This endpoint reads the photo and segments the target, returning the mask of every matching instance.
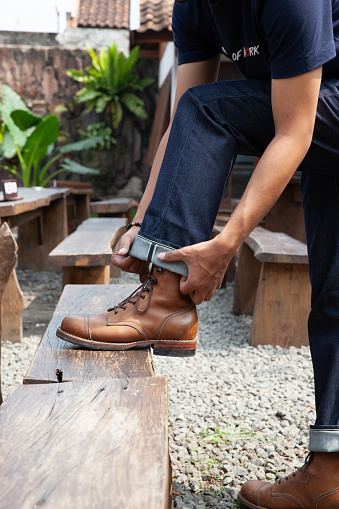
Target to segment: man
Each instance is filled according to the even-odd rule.
[[[106,313],[93,317],[66,317],[57,334],[66,340],[92,348],[121,349],[152,344],[155,353],[174,355],[189,355],[195,352],[197,323],[195,305],[211,298],[220,284],[229,262],[247,236],[272,207],[297,169],[302,169],[302,191],[312,288],[312,309],[309,320],[309,337],[314,368],[317,420],[310,430],[310,454],[302,469],[273,484],[254,481],[244,484],[238,499],[245,507],[253,509],[333,509],[339,507],[339,153],[339,90],[339,0],[176,0],[173,12],[173,29],[179,64],[174,118],[160,145],[146,190],[130,229],[122,238],[113,255],[113,263],[124,270],[139,273],[144,283],[139,291]],[[259,156],[260,160],[239,203],[222,233],[213,240],[209,240],[225,184],[238,152]],[[217,82],[220,52],[232,59],[247,79],[241,82]],[[151,274],[147,274],[147,264],[155,264]]]

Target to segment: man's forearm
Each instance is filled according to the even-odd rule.
[[[238,205],[232,215],[228,223],[221,234],[219,240],[224,244],[226,249],[236,252],[246,238],[265,216],[276,202],[305,156],[309,146],[308,140],[290,136],[276,136],[267,148],[256,168]]]

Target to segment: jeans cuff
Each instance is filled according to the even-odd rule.
[[[174,249],[173,248],[146,238],[142,236],[137,235],[135,239],[132,247],[130,251],[129,250],[129,255],[156,265],[163,268],[184,276],[188,276],[188,269],[185,263],[181,261],[167,262],[159,259],[158,256],[160,253],[169,251]]]
[[[333,429],[325,428],[314,428],[309,430],[309,450],[313,452],[339,452],[339,428]]]

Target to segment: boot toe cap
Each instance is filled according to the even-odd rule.
[[[81,316],[69,315],[64,318],[59,328],[58,332],[62,334],[63,333],[72,336],[84,339],[88,339],[88,328],[86,324],[86,317]]]
[[[238,500],[242,503],[246,503],[247,502],[251,504],[253,508],[262,507],[258,505],[258,493],[260,489],[264,486],[268,484],[268,483],[261,481],[256,481],[247,481],[242,487],[240,492],[238,496]]]

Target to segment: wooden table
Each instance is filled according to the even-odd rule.
[[[81,223],[90,217],[90,202],[93,192],[93,188],[91,182],[76,182],[64,180],[54,180],[51,182],[53,188],[69,188],[69,193],[67,196],[67,208],[68,230],[68,234],[73,233]]]
[[[65,188],[51,188],[47,189],[19,188],[17,195],[23,199],[16,201],[0,201],[0,224],[6,221],[11,228],[18,226],[18,242],[19,248],[18,269],[30,269],[38,271],[53,270],[53,267],[48,257],[50,251],[64,239],[68,235],[67,216],[67,209],[66,198],[70,191]],[[3,193],[0,193],[0,200],[3,200]]]

